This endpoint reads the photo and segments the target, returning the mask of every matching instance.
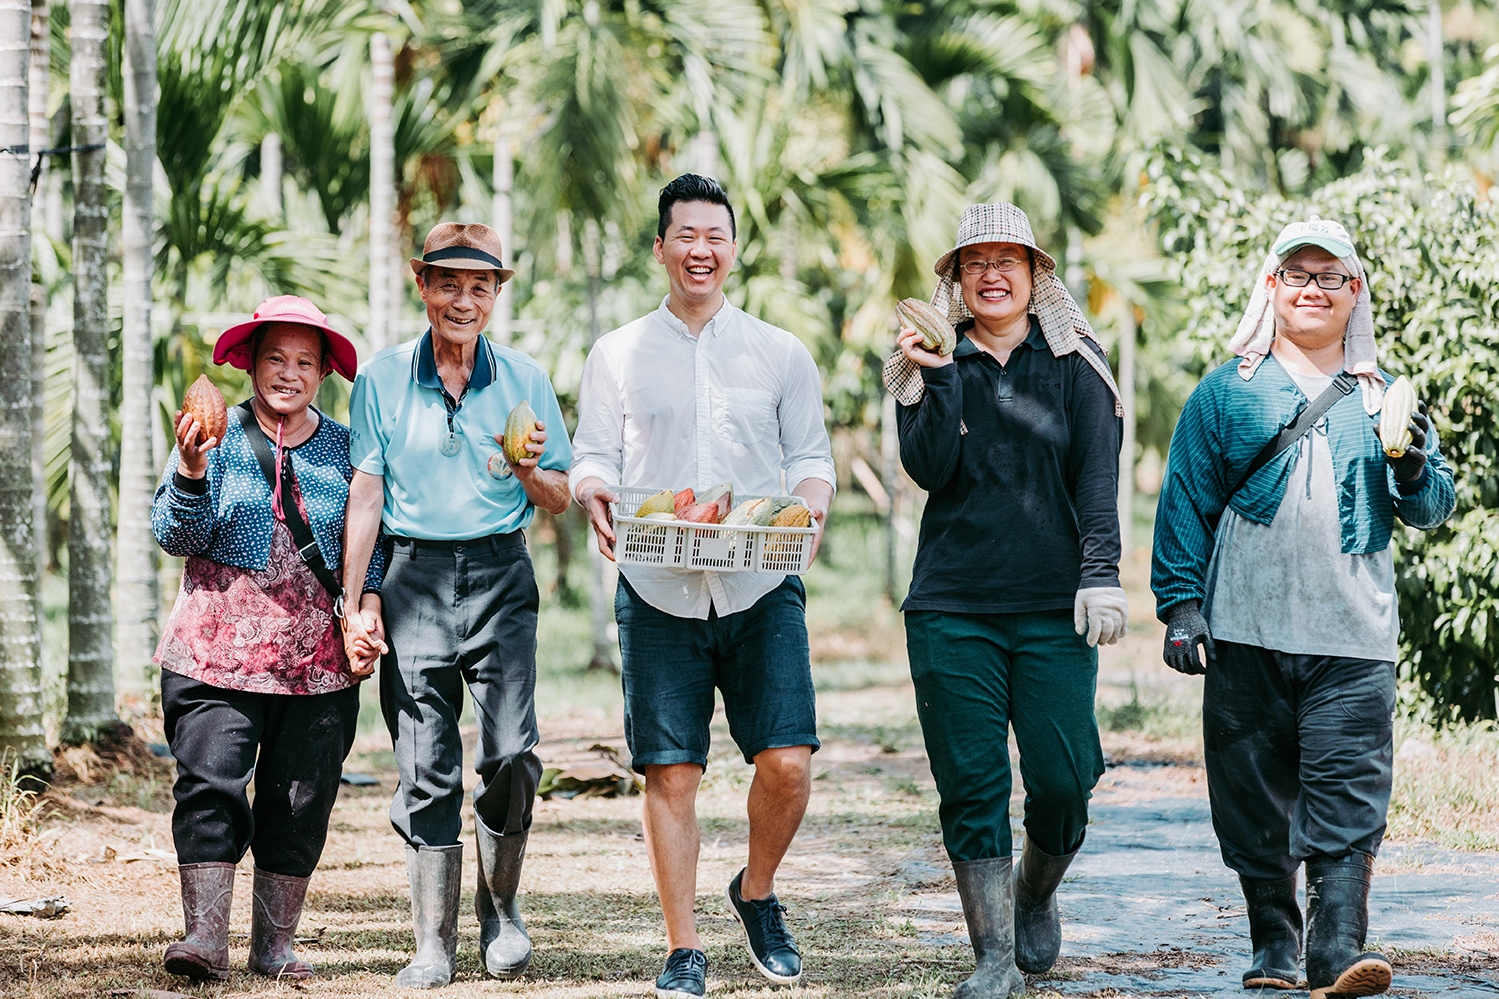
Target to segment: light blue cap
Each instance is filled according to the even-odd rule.
[[[1340,259],[1356,255],[1353,240],[1343,225],[1335,221],[1321,219],[1313,215],[1311,219],[1287,225],[1280,233],[1273,244],[1272,251],[1277,257],[1283,259],[1299,248],[1307,245],[1320,247]]]

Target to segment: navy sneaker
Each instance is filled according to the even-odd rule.
[[[739,895],[744,869],[729,884],[726,894],[731,912],[744,929],[748,951],[757,970],[771,982],[783,985],[795,984],[800,978],[802,966],[800,953],[784,922],[785,907],[780,905],[774,893],[764,900],[745,900]]]
[[[654,994],[659,999],[697,999],[705,995],[707,963],[705,953],[699,950],[682,948],[673,951],[669,954],[663,971],[655,983]]]

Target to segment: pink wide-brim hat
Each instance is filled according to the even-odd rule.
[[[289,323],[301,325],[320,331],[326,338],[330,367],[348,380],[353,382],[358,366],[357,352],[351,341],[328,324],[326,315],[311,300],[291,295],[269,297],[258,306],[251,320],[234,325],[223,331],[214,345],[213,360],[215,364],[225,364],[249,372],[253,367],[252,342],[255,331],[263,325],[270,323]]]

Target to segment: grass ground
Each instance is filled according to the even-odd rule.
[[[937,799],[924,756],[905,665],[900,616],[882,596],[880,534],[853,518],[840,526],[807,581],[821,734],[811,809],[779,879],[810,970],[795,996],[944,997],[972,965],[966,948],[941,945],[961,929],[960,915],[927,915],[908,907],[912,885],[952,890],[936,817]],[[50,999],[146,988],[221,997],[294,991],[237,971],[228,986],[190,987],[160,970],[160,952],[182,930],[170,828],[169,774],[145,763],[114,770],[76,750],[65,762],[78,777],[51,792],[39,835],[0,840],[0,896],[68,895],[73,911],[55,921],[0,916],[0,994]],[[501,984],[481,977],[470,896],[462,904],[459,980],[442,995],[458,998],[507,994],[563,999],[643,995],[663,956],[659,917],[639,830],[639,798],[543,801],[538,806],[522,891],[538,957],[525,981]],[[403,850],[384,817],[394,783],[388,741],[373,710],[366,711],[349,769],[373,773],[379,787],[343,789],[301,927],[304,951],[323,975],[302,991],[325,996],[384,994],[411,950]],[[1115,766],[1098,791],[1111,800],[1151,794],[1201,794],[1198,681],[1171,673],[1159,663],[1160,628],[1150,618],[1143,552],[1125,568],[1133,610],[1132,635],[1102,652],[1098,706],[1110,763],[1174,766]],[[1489,729],[1444,735],[1403,732],[1390,834],[1468,849],[1499,848],[1499,738]],[[747,997],[781,993],[755,978],[720,894],[742,862],[746,829],[742,802],[753,771],[738,758],[720,716],[698,807],[704,837],[698,896],[714,996]],[[548,766],[590,759],[595,742],[623,749],[617,677],[580,668],[589,653],[586,614],[543,601],[537,699]],[[232,959],[239,970],[245,963],[250,859],[246,857],[237,886]],[[0,835],[6,818],[27,803],[0,801]],[[466,861],[470,893],[474,860],[471,846]]]

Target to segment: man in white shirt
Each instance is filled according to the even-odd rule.
[[[805,618],[805,592],[798,577],[745,572],[719,573],[627,565],[623,567],[615,604],[623,662],[626,736],[635,769],[646,775],[644,830],[666,926],[669,955],[654,994],[671,999],[704,995],[707,959],[693,919],[699,839],[694,800],[707,762],[715,686],[722,692],[731,734],[756,773],[748,796],[749,863],[727,886],[730,911],[743,926],[753,964],[770,981],[788,985],[800,979],[801,960],[774,893],[774,874],[799,826],[810,794],[810,756],[818,747]],[[602,337],[589,355],[583,376],[570,482],[573,494],[588,511],[602,552],[613,559],[614,533],[609,508],[613,485],[702,490],[727,480],[744,496],[790,493],[803,498],[821,529],[836,485],[816,363],[798,339],[733,307],[721,292],[738,252],[733,209],[714,180],[687,173],[661,190],[655,257],[666,268],[671,291],[658,310]]]

